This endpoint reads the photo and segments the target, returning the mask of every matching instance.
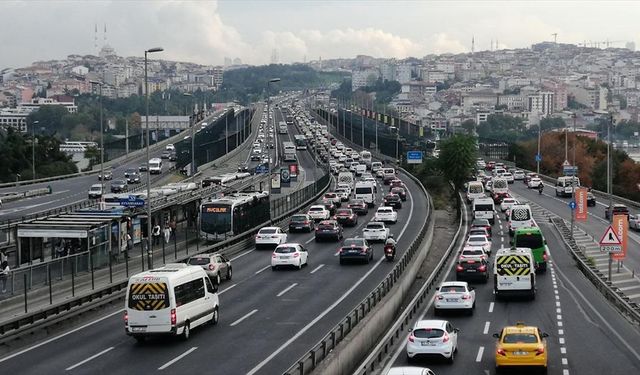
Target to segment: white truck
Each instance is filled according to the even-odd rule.
[[[536,284],[535,261],[531,248],[514,248],[503,248],[498,250],[495,257],[494,270],[494,292],[497,299],[510,295],[526,295],[535,300],[536,290]]]
[[[162,162],[161,158],[152,158],[151,160],[150,158],[148,165],[148,169],[150,174],[161,174],[162,172]]]

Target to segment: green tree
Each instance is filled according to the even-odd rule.
[[[465,120],[461,125],[461,128],[465,130],[467,134],[472,135],[473,135],[476,125],[474,120],[470,119],[469,120]]]
[[[468,135],[461,134],[457,134],[441,142],[440,147],[439,164],[443,174],[448,180],[452,182],[457,190],[461,189],[472,172],[476,162],[477,154],[474,138]]]

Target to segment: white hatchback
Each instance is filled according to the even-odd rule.
[[[363,230],[363,236],[366,240],[371,241],[386,241],[389,236],[389,228],[386,228],[385,224],[381,222],[369,222]]]
[[[300,243],[288,243],[277,246],[272,255],[271,262],[271,266],[274,271],[281,266],[293,266],[300,270],[303,266],[308,264],[308,252]]]
[[[256,249],[267,247],[272,247],[277,246],[286,242],[287,240],[287,234],[283,232],[281,228],[277,227],[265,227],[260,229],[255,238]]]
[[[309,208],[309,209],[307,213],[312,219],[317,220],[328,220],[330,217],[330,212],[325,206],[321,205],[314,205]]]
[[[466,310],[471,316],[475,307],[475,291],[473,287],[469,287],[468,282],[458,281],[449,281],[447,282],[443,282],[436,293],[434,303],[434,314],[436,315],[443,310]]]
[[[465,246],[483,247],[482,248],[488,256],[489,255],[491,254],[491,243],[490,239],[483,235],[471,235],[467,240]]]
[[[509,209],[514,205],[519,204],[519,202],[514,198],[508,197],[510,198],[504,198],[501,203],[500,206],[500,208],[502,212],[506,212]]]
[[[458,329],[453,327],[448,321],[442,320],[419,320],[414,326],[410,333],[407,344],[406,349],[408,360],[411,361],[415,358],[423,356],[438,356],[447,359],[453,363],[458,347]]]
[[[397,221],[397,212],[391,207],[385,206],[383,207],[379,207],[376,212],[373,219],[375,221],[386,222],[384,223],[390,222],[395,224]]]
[[[528,183],[528,187],[529,189],[533,189],[537,188],[544,183],[542,181],[541,179],[537,177],[532,177],[534,178],[529,179]]]

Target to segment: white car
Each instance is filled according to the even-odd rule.
[[[339,196],[342,202],[345,202],[349,200],[350,195],[350,191],[344,188],[336,188],[334,192]]]
[[[448,281],[442,283],[435,294],[434,307],[434,314],[436,315],[443,310],[458,310],[462,309],[467,311],[471,316],[475,308],[476,297],[474,288],[469,286],[467,282],[459,281]]]
[[[506,182],[510,184],[514,183],[515,180],[513,174],[508,172],[505,173],[502,173],[501,179],[502,178],[508,181]]]
[[[397,221],[397,213],[392,207],[384,206],[383,207],[379,207],[374,215],[373,220],[374,221],[375,221],[386,222],[384,223],[390,222],[395,224]]]
[[[342,201],[341,196],[334,192],[328,192],[324,194],[322,199],[323,203],[327,203],[329,202],[334,203],[336,207],[340,207]]]
[[[285,243],[287,240],[287,234],[283,232],[281,228],[277,227],[264,227],[259,230],[255,237],[255,244],[257,249],[261,248],[270,247],[272,248],[281,244]]]
[[[170,151],[175,151],[175,147],[174,144],[167,144],[165,148],[165,150]]]
[[[439,355],[453,363],[458,347],[458,329],[453,327],[448,321],[442,320],[419,320],[411,330],[406,347],[407,356],[409,361],[421,356],[430,356]]]
[[[308,252],[300,243],[287,243],[277,246],[272,255],[271,262],[271,266],[274,271],[281,266],[293,266],[300,270],[303,266],[308,264]]]
[[[535,189],[539,187],[539,186],[543,184],[542,180],[538,177],[532,177],[528,182],[528,188],[531,189]]]
[[[520,170],[515,170],[513,173],[514,180],[522,180],[525,178],[525,174],[524,171]]]
[[[506,212],[509,209],[514,205],[519,204],[519,202],[514,198],[509,197],[503,199],[501,205],[500,203],[500,208],[502,212]]]
[[[471,246],[482,247],[486,254],[489,255],[491,254],[491,242],[486,236],[482,235],[471,235],[467,240],[465,246]]]
[[[349,170],[354,173],[355,173],[359,164],[360,163],[355,161],[353,162],[349,165]]]
[[[421,367],[407,366],[403,366],[401,367],[396,367],[390,368],[386,375],[436,375],[433,371],[428,368]]]
[[[309,209],[307,213],[312,219],[317,220],[328,220],[330,217],[330,212],[325,206],[321,205],[314,205],[309,208]]]
[[[459,256],[459,260],[474,259],[487,259],[487,255],[485,251],[482,247],[478,246],[471,246],[465,245],[461,251]]]
[[[348,191],[349,195],[352,193],[352,188],[350,184],[346,183],[338,183],[336,186],[336,191],[339,189],[344,189]]]
[[[363,237],[368,241],[386,241],[389,237],[389,232],[390,234],[389,228],[386,227],[384,223],[380,222],[369,222],[363,230]]]

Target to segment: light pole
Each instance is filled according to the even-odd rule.
[[[541,141],[541,125],[539,122],[538,127],[538,133],[537,146],[536,165],[536,169],[538,176],[540,173],[540,161],[541,157],[540,153]]]
[[[372,100],[372,106],[374,114],[375,120],[374,119],[375,127],[375,139],[376,149],[375,147],[376,153],[379,153],[378,138],[378,129],[377,112],[375,108],[375,103],[373,99]]]
[[[608,213],[609,223],[611,224],[613,220],[612,199],[612,171],[610,150],[611,148],[611,126],[613,122],[613,115],[607,111],[602,111],[598,110],[593,112],[602,115],[607,115],[608,119],[607,124],[607,192],[609,200],[609,204],[607,209]],[[613,260],[612,253],[609,253],[608,272],[608,279],[611,280],[612,274],[612,266]]]
[[[195,176],[196,171],[195,156],[195,141],[194,124],[192,120],[193,114],[193,109],[190,114],[187,112],[189,116],[189,122],[191,142],[191,164],[190,173],[191,177]],[[191,98],[193,94],[189,93],[183,93],[183,96]],[[187,108],[192,107],[190,102]]]
[[[90,81],[91,85],[92,84],[98,85],[99,89],[99,111],[100,133],[100,179],[103,193],[105,189],[104,182],[105,178],[104,171],[104,140],[103,117],[102,91],[103,82],[99,81]]]
[[[149,167],[150,153],[150,139],[149,116],[149,100],[148,77],[148,72],[147,68],[148,64],[148,54],[151,53],[162,52],[164,48],[158,47],[149,49],[144,51],[144,69],[145,91],[145,100],[146,114],[145,118],[146,128],[146,154],[147,164]],[[151,199],[150,188],[151,184],[150,177],[150,171],[148,167],[147,172],[147,192],[146,196],[147,204],[147,237],[146,241],[147,245],[147,251],[148,269],[153,269],[153,253],[151,237],[152,227],[152,216]]]
[[[364,144],[364,128],[365,122],[364,118],[365,116],[366,110],[364,107],[365,105],[364,98],[363,98],[361,110],[361,145],[364,150],[365,145]]]
[[[573,141],[572,160],[573,158],[572,164],[574,169],[574,173],[572,179],[572,202],[575,203],[576,199],[575,194],[576,182],[575,178],[577,173],[576,160],[576,150],[577,144],[576,127],[577,115],[575,112],[572,114],[573,122],[573,137],[574,137]],[[574,237],[574,229],[575,213],[573,208],[571,211],[571,239],[575,238]],[[567,152],[565,152],[565,157],[567,157]]]
[[[276,141],[273,127],[269,127],[269,120],[271,116],[270,107],[270,84],[275,83],[280,81],[280,78],[273,78],[267,81],[267,129],[269,133],[269,139],[268,143],[273,142],[274,148],[274,152],[275,150]],[[267,163],[268,167],[269,189],[268,193],[271,202],[272,180],[272,162],[270,145],[267,143],[268,151],[268,159]]]
[[[36,141],[35,136],[35,128],[37,124],[39,124],[38,120],[34,121],[33,120],[32,127],[32,180],[36,180],[35,155],[35,145]]]

